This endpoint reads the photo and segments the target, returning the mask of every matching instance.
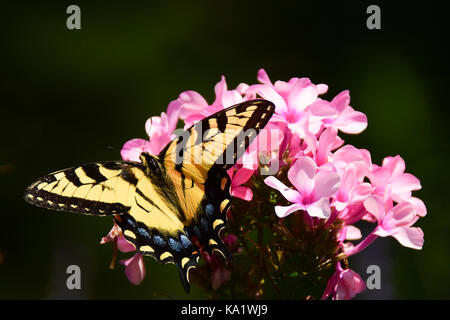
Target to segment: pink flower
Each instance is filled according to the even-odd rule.
[[[366,211],[363,206],[363,202],[367,199],[368,196],[372,194],[374,188],[368,183],[359,182],[356,178],[356,170],[354,165],[350,164],[342,176],[340,188],[333,198],[335,199],[332,204],[338,212],[338,217],[342,220],[344,220],[346,224],[351,224],[356,222],[366,215]]]
[[[208,106],[208,104],[204,98],[200,94],[195,91],[190,90],[181,93],[177,100],[171,101],[179,107],[179,118],[185,121],[185,127],[189,127],[195,122],[202,119],[207,116],[206,109]]]
[[[340,263],[337,263],[336,267],[336,271],[334,275],[329,279],[327,286],[323,294],[322,299],[327,299],[331,295],[334,300],[348,300],[353,298],[357,294],[365,290],[366,287],[364,282],[360,276],[357,273],[350,269],[342,269]]]
[[[136,253],[132,258],[126,259],[120,261],[121,264],[125,266],[125,274],[130,282],[136,285],[141,283],[145,276],[145,267],[141,253]],[[112,242],[116,240],[117,247],[120,251],[124,253],[136,251],[136,247],[132,243],[125,239],[121,229],[118,225],[114,224],[114,225],[106,237],[103,237],[100,243],[103,244],[108,242]]]
[[[391,236],[398,240],[403,246],[415,249],[422,249],[424,241],[424,236],[423,232],[420,228],[412,226],[418,219],[414,206],[407,202],[405,202],[398,204],[392,208],[386,210],[385,204],[381,198],[376,196],[369,196],[364,202],[364,206],[368,212],[372,214],[378,221],[378,225],[372,234],[383,237]]]
[[[349,91],[345,90],[339,94],[330,102],[319,99],[316,102],[309,106],[307,111],[311,114],[311,121],[310,130],[315,133],[320,131],[321,127],[333,127],[343,132],[351,134],[357,134],[362,132],[367,126],[367,116],[361,112],[356,111],[349,105],[350,99]]]
[[[145,277],[145,273],[146,275],[142,254],[138,253],[137,252],[134,256],[128,259],[121,260],[120,263],[125,266],[125,274],[130,282],[135,285],[139,285],[143,280]]]
[[[331,155],[331,151],[341,146],[344,141],[337,136],[337,129],[333,128],[328,128],[321,133],[319,138],[317,141],[315,137],[310,135],[310,139],[305,137],[305,141],[307,141],[309,149],[313,158],[318,166],[320,166],[328,162]]]
[[[375,188],[375,193],[386,201],[391,199],[397,202],[408,202],[414,206],[418,215],[421,216],[425,216],[427,211],[423,202],[419,199],[412,196],[412,191],[421,189],[420,181],[413,175],[408,173],[404,173],[405,169],[405,161],[399,156],[394,157],[386,157],[383,161],[382,167],[374,165],[373,169],[369,175],[370,181]]]
[[[280,218],[285,217],[293,212],[300,210],[306,210],[311,217],[329,218],[331,213],[329,198],[339,189],[340,178],[338,174],[329,170],[318,168],[314,161],[308,157],[302,157],[297,160],[288,172],[288,179],[297,190],[290,189],[279,180],[273,176],[268,177],[263,181],[271,187],[280,191],[285,198],[294,204],[287,206],[275,206],[275,212]]]
[[[145,152],[152,153],[151,150],[152,150],[150,142],[146,140],[138,138],[137,138],[130,140],[125,143],[121,150],[121,156],[123,160],[128,161],[134,161],[138,162],[140,161],[139,157],[142,152]]]
[[[273,102],[276,107],[276,113],[281,120],[284,121],[290,125],[291,129],[299,125],[302,119],[307,116],[304,110],[318,98],[319,90],[324,90],[323,86],[320,88],[312,83],[309,78],[291,78],[288,82],[278,81],[273,85],[265,71],[262,68],[258,73],[258,79],[263,83],[250,86],[257,94],[263,98]]]
[[[196,122],[223,109],[244,101],[241,94],[238,90],[228,90],[225,78],[223,75],[220,81],[216,84],[215,89],[216,98],[212,105],[208,105],[205,99],[198,93],[194,91],[186,91],[180,94],[178,99],[172,102],[179,107],[179,116],[185,123],[185,129],[191,126]],[[241,92],[246,90],[245,84],[242,84],[238,88]]]
[[[133,139],[126,142],[121,151],[122,160],[135,161],[140,161],[139,156],[142,152],[147,152],[156,156],[175,136],[173,133],[176,127],[178,119],[178,110],[176,109],[174,104],[169,104],[168,112],[167,114],[163,112],[160,117],[155,116],[148,119],[145,125],[146,132],[150,138],[150,141],[139,139]]]
[[[358,149],[351,145],[345,145],[337,150],[331,155],[332,161],[337,171],[343,173],[347,167],[351,164],[356,168],[356,179],[359,181],[363,181],[364,177],[366,177],[372,169],[373,165],[372,166],[371,155],[369,151],[364,149]]]
[[[242,185],[250,179],[254,172],[254,170],[248,169],[244,167],[239,169],[232,168],[227,172],[232,180],[231,183],[231,188],[230,194],[235,197],[243,199],[250,202],[253,196],[253,193],[251,189]]]

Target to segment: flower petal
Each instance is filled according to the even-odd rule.
[[[335,106],[336,110],[340,113],[349,105],[350,101],[350,97],[349,90],[345,90],[341,92],[336,96],[332,99],[331,103]]]
[[[293,204],[289,206],[275,206],[275,212],[278,217],[283,218],[287,216],[296,211],[303,210],[304,210],[304,207],[298,204]]]
[[[399,243],[406,247],[416,249],[418,250],[422,249],[424,242],[424,233],[420,228],[416,227],[403,227],[399,228],[396,228],[392,235],[396,239],[400,242]]]
[[[403,173],[405,174],[400,174],[399,176],[395,177],[391,183],[392,189],[392,193],[394,193],[400,197],[401,199],[406,200],[411,196],[411,191],[421,189],[421,187],[420,180],[413,175],[408,173]]]
[[[126,239],[123,235],[121,235],[117,237],[117,247],[121,252],[125,253],[129,252],[136,251],[136,249],[135,245],[127,240]]]
[[[238,169],[236,173],[234,175],[232,179],[232,186],[237,186],[247,182],[252,176],[254,172],[254,170],[248,169],[244,167],[245,168]]]
[[[384,202],[377,196],[369,196],[364,202],[364,206],[366,210],[370,213],[380,222],[382,221],[385,215],[385,209]]]
[[[264,182],[269,186],[279,191],[287,200],[291,202],[295,202],[299,201],[300,197],[300,193],[288,187],[280,181],[275,177],[274,176],[270,176],[266,178],[265,178]]]
[[[405,172],[405,163],[403,159],[398,155],[394,157],[387,157],[383,159],[382,166],[383,168],[387,168],[390,172],[391,176],[397,176]]]
[[[346,240],[357,240],[362,238],[362,235],[360,229],[352,225],[348,225],[346,231]]]
[[[412,204],[415,208],[416,214],[420,216],[420,217],[424,217],[427,213],[427,211],[426,207],[424,203],[421,199],[414,197],[412,197],[407,200],[407,201]]]
[[[178,98],[182,103],[179,110],[179,117],[183,120],[192,115],[200,112],[209,105],[204,98],[196,91],[189,90],[181,93]]]
[[[123,160],[128,161],[133,161],[140,162],[140,161],[139,157],[142,152],[150,152],[151,148],[151,145],[149,141],[142,139],[134,139],[127,141],[122,148],[120,153]]]
[[[251,86],[254,88],[255,92],[259,94],[261,97],[274,103],[276,112],[281,113],[285,112],[287,111],[287,107],[285,102],[283,98],[275,91],[273,87],[266,85],[260,84],[259,84]]]
[[[356,134],[360,133],[366,129],[367,125],[367,117],[364,113],[357,111],[350,107],[347,107],[338,117],[334,122],[333,125],[341,131],[350,134]]]
[[[337,129],[331,127],[323,131],[319,139],[319,145],[317,149],[316,158],[316,163],[319,167],[320,166],[325,163],[328,162],[328,156],[334,145],[337,137]]]
[[[253,196],[253,193],[251,189],[247,187],[241,186],[237,186],[239,187],[232,187],[231,191],[231,195],[238,198],[248,201],[251,201]]]
[[[307,196],[313,191],[314,185],[314,177],[316,173],[317,167],[316,163],[311,158],[307,157],[298,158],[288,172],[288,179],[303,196]]]
[[[135,285],[139,285],[141,283],[145,276],[145,268],[142,255],[139,253],[137,253],[132,257],[128,259],[122,260],[121,259],[120,263],[125,266],[125,274],[130,282]]]
[[[331,213],[330,203],[328,198],[322,198],[320,200],[306,206],[306,209],[308,213],[311,217],[316,217],[320,218],[327,219],[330,217]]]
[[[318,91],[316,86],[310,83],[310,81],[302,81],[302,79],[299,79],[291,90],[288,97],[289,108],[294,108],[302,112],[306,107],[315,102],[318,96]],[[308,82],[310,84],[305,86]]]
[[[314,200],[318,200],[324,197],[329,197],[335,194],[339,188],[340,184],[340,176],[336,172],[325,170],[319,170],[314,179],[314,186],[312,194]]]
[[[318,84],[316,85],[318,92],[319,95],[322,94],[326,93],[328,90],[328,85],[324,84]]]
[[[257,76],[257,80],[261,83],[269,85],[273,85],[272,84],[268,75],[266,71],[262,68],[258,70]]]
[[[390,210],[386,215],[383,220],[383,226],[388,225],[392,227],[398,227],[409,226],[416,221],[416,214],[415,209],[413,205],[407,202],[402,203],[398,204]]]
[[[336,300],[347,300],[351,299],[358,293],[362,292],[365,288],[365,284],[361,277],[357,273],[350,269],[346,269],[341,273],[337,284],[336,291]]]

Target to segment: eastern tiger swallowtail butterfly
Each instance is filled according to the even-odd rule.
[[[227,172],[243,154],[251,142],[268,122],[274,111],[274,105],[269,101],[258,99],[238,104],[216,113],[198,122],[170,142],[157,156],[146,153],[140,155],[141,162],[121,161],[108,161],[91,163],[58,171],[45,176],[31,184],[25,192],[24,199],[31,204],[54,210],[103,216],[109,214],[120,227],[126,239],[134,244],[142,254],[152,256],[161,263],[174,263],[178,270],[184,289],[189,292],[189,269],[197,266],[200,255],[198,245],[208,252],[217,251],[229,260],[231,255],[219,236],[220,231],[226,224],[226,213],[230,206],[231,197],[229,190],[231,182]]]

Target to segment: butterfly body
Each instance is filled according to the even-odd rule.
[[[140,154],[140,162],[124,161],[108,161],[92,163],[55,172],[44,177],[29,186],[25,193],[25,200],[37,206],[59,211],[83,213],[93,215],[110,215],[122,230],[126,239],[135,245],[137,250],[143,254],[152,256],[160,263],[175,263],[179,272],[181,281],[186,291],[189,291],[189,269],[198,265],[200,248],[208,252],[217,251],[230,260],[231,256],[219,235],[226,222],[226,213],[231,204],[230,186],[231,182],[226,170],[233,166],[257,134],[251,131],[241,144],[238,138],[241,133],[248,129],[262,129],[267,123],[274,111],[273,103],[263,100],[252,100],[226,109],[201,120],[167,145],[159,155]]]

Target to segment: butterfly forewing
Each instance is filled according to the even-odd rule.
[[[26,201],[38,206],[50,209],[96,215],[104,215],[121,214],[129,212],[132,206],[137,182],[144,174],[139,164],[128,162],[103,162],[93,163],[58,171],[43,177],[35,182],[27,188],[24,197]]]
[[[226,170],[232,167],[245,151],[251,142],[256,137],[258,133],[269,121],[274,111],[274,105],[270,102],[266,100],[250,100],[223,110],[212,115],[198,122],[191,127],[176,138],[161,152],[160,156],[164,161],[166,168],[173,168],[178,171],[198,182],[205,183],[209,170],[214,166],[220,167]]]

